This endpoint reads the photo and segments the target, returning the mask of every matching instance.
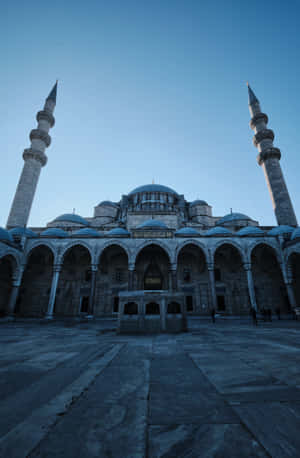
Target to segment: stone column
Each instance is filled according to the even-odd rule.
[[[257,306],[255,294],[253,279],[251,267],[251,265],[250,263],[245,263],[244,266],[247,276],[248,288],[250,299],[251,305],[257,312]]]
[[[92,265],[91,268],[91,287],[89,301],[89,315],[93,316],[94,314],[94,310],[95,292],[96,280],[98,268],[98,265]]]
[[[217,298],[216,294],[215,281],[214,266],[213,264],[209,264],[208,266],[209,278],[210,290],[211,288],[212,304],[214,309],[217,310]]]
[[[16,301],[17,301],[18,296],[20,287],[25,266],[21,266],[20,269],[13,274],[12,283],[12,290],[11,290],[9,302],[7,311],[9,316],[13,316],[15,312]]]
[[[52,319],[53,317],[53,313],[56,296],[56,292],[59,278],[60,271],[61,271],[62,266],[61,264],[59,265],[54,265],[53,268],[53,275],[51,287],[50,295],[47,312],[45,316],[46,319]]]
[[[287,267],[283,261],[280,265],[283,275],[284,282],[286,287],[289,301],[292,308],[293,309],[297,307],[298,306],[296,300],[293,287],[293,277],[292,268],[288,263]]]
[[[172,264],[171,267],[171,283],[172,291],[177,291],[177,264]]]
[[[163,297],[160,302],[160,317],[161,331],[166,332],[166,311],[167,313],[166,306],[166,299],[167,298]]]
[[[133,264],[129,264],[128,269],[128,290],[131,291],[134,289],[134,281],[135,265]]]

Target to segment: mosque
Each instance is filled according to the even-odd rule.
[[[0,316],[26,316],[51,318],[60,316],[99,317],[117,314],[121,305],[133,315],[138,308],[146,314],[158,314],[163,302],[171,314],[179,303],[187,314],[206,315],[213,309],[223,314],[236,315],[249,314],[250,308],[280,308],[282,312],[288,312],[300,306],[300,231],[280,165],[281,151],[273,146],[274,132],[267,128],[268,116],[261,111],[260,103],[252,90],[248,85],[249,105],[251,118],[250,125],[254,132],[253,142],[258,151],[257,161],[264,171],[278,226],[260,226],[259,222],[242,213],[233,213],[223,216],[214,216],[212,207],[204,200],[187,201],[184,196],[168,186],[157,184],[142,185],[123,195],[118,202],[102,201],[94,207],[93,216],[80,216],[76,214],[63,214],[48,223],[46,227],[26,227],[42,167],[47,163],[46,149],[52,141],[49,132],[56,122],[53,115],[57,96],[57,82],[46,99],[43,110],[37,113],[37,128],[30,132],[31,145],[23,153],[24,165],[11,208],[6,229],[0,227]]]

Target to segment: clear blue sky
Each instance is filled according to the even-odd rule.
[[[276,224],[262,169],[256,163],[257,150],[253,146],[249,120],[246,81],[250,82],[270,120],[269,125],[275,132],[275,143],[282,151],[281,163],[298,219],[300,218],[299,171],[300,167],[299,96],[300,65],[299,2],[265,1],[230,1],[156,0],[56,1],[46,2],[30,1],[1,2],[0,17],[1,83],[0,126],[1,151],[0,162],[1,182],[0,225],[5,225],[23,163],[21,152],[30,145],[28,137],[31,129],[36,127],[35,114],[40,110],[56,78],[60,79],[55,116],[57,125],[51,130],[52,144],[47,150],[48,164],[42,170],[28,225],[43,226],[58,215],[75,209],[81,216],[92,216],[94,206],[106,199],[117,201],[135,187],[153,181],[170,186],[190,200],[202,198],[212,205],[214,215],[223,215],[232,210],[245,213],[267,225]]]

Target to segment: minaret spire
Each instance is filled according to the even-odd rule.
[[[53,100],[56,105],[57,90],[58,80],[56,80],[56,82],[49,94],[47,98],[47,100],[49,99]]]
[[[269,190],[274,210],[278,225],[284,225],[297,226],[297,221],[290,197],[288,191],[281,168],[280,163],[281,154],[280,149],[273,146],[274,134],[272,130],[267,128],[268,116],[261,111],[260,103],[248,83],[248,87],[249,105],[249,109],[251,117],[250,126],[255,134],[253,138],[254,146],[258,149],[259,153],[257,157],[258,164],[262,166]]]
[[[256,103],[260,104],[259,103],[259,102],[256,96],[250,86],[248,82],[247,81],[248,91],[248,104],[250,105],[252,105]]]
[[[50,128],[54,126],[55,120],[53,113],[56,105],[57,87],[57,80],[45,102],[43,110],[38,112],[36,118],[38,122],[37,129],[33,129],[30,133],[31,144],[30,148],[25,149],[23,154],[24,164],[10,212],[7,223],[7,228],[18,227],[25,227],[27,224],[40,173],[41,169],[47,162],[47,157],[45,153],[46,148],[51,144],[51,138],[48,133]]]

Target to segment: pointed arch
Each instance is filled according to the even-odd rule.
[[[72,241],[62,246],[59,255],[59,259],[58,259],[60,264],[63,264],[66,254],[73,248],[79,246],[81,246],[87,250],[90,256],[91,262],[92,265],[93,258],[93,254],[91,246],[85,241],[83,240],[72,240]]]
[[[65,248],[61,254],[61,268],[56,295],[56,300],[54,306],[54,314],[58,315],[71,316],[77,315],[82,312],[87,313],[89,305],[91,288],[91,266],[92,256],[89,245],[80,241],[75,242],[63,248]]]
[[[283,312],[288,312],[290,308],[286,287],[284,281],[280,258],[277,250],[272,244],[262,241],[259,243],[255,244],[251,251],[251,266],[255,292],[258,309],[270,309],[274,311],[279,308]]]
[[[95,312],[95,314],[100,315],[109,314],[118,312],[119,302],[119,292],[126,290],[128,290],[129,276],[128,271],[130,252],[127,245],[118,239],[114,239],[106,242],[102,247],[97,258],[98,262],[98,270],[96,276]]]
[[[167,244],[160,240],[154,239],[156,240],[145,240],[142,244],[137,247],[133,255],[133,259],[132,261],[135,266],[136,262],[138,256],[144,248],[151,245],[155,245],[159,247],[167,254],[169,261],[170,265],[174,263],[175,253],[173,249],[173,251],[169,248]]]
[[[10,253],[6,253],[5,255],[0,257],[0,317],[5,315],[8,313],[8,309],[9,301],[12,289],[12,284],[14,275],[17,270],[18,266],[18,262],[14,255]]]
[[[128,263],[132,262],[131,261],[131,253],[130,249],[126,243],[125,243],[120,239],[111,239],[103,244],[97,254],[97,256],[95,262],[97,264],[99,264],[103,252],[109,247],[113,245],[119,246],[122,249],[126,252],[128,259]]]
[[[240,255],[243,264],[244,263],[246,262],[246,257],[245,252],[242,246],[237,242],[231,239],[226,240],[222,239],[216,243],[211,247],[212,253],[212,257],[213,261],[215,259],[215,255],[217,251],[218,250],[224,245],[230,245],[238,251]]]
[[[181,242],[177,245],[177,246],[175,250],[175,263],[178,264],[178,257],[181,251],[185,246],[189,245],[193,245],[197,247],[202,250],[203,254],[205,258],[206,264],[210,263],[209,262],[209,254],[207,248],[207,246],[203,243],[197,240],[193,239],[188,239]]]
[[[171,262],[169,253],[165,250],[165,246],[155,240],[156,241],[146,241],[149,243],[144,243],[142,247],[139,248],[135,258],[135,285],[137,290],[155,290],[157,289],[166,290],[170,289],[170,272]]]
[[[55,259],[56,251],[56,249],[52,243],[46,240],[39,240],[35,241],[29,245],[27,247],[25,251],[24,256],[25,261],[24,264],[26,265],[31,255],[34,250],[41,247],[45,247],[49,249],[52,253],[53,257],[53,259]]]
[[[54,252],[51,246],[46,243],[41,242],[31,246],[26,255],[26,263],[21,283],[19,295],[16,305],[16,313],[27,316],[42,316],[46,313],[48,305],[51,287],[54,257]]]
[[[245,261],[244,251],[242,250],[240,245],[230,240],[226,241],[222,240],[214,247],[213,257],[216,289],[217,303],[218,310],[228,313],[238,315],[244,315],[249,313],[250,307],[250,300],[247,281],[247,275],[244,267]]]

